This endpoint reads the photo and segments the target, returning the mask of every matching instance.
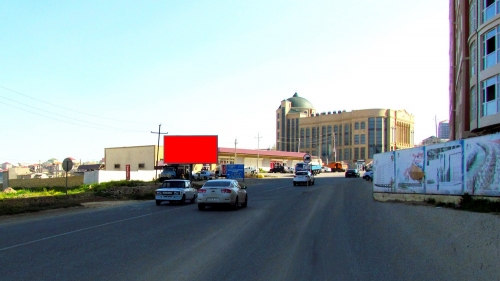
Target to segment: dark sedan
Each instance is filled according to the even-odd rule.
[[[360,174],[358,170],[356,169],[347,169],[345,173],[345,176],[346,178],[355,177],[359,178],[360,176]]]

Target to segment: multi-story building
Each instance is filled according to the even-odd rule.
[[[500,132],[500,4],[500,0],[450,0],[450,108],[450,140],[461,139],[474,136]]]
[[[441,139],[449,139],[450,137],[450,133],[449,124],[448,120],[443,121],[439,122],[438,127],[438,138]]]
[[[403,110],[379,109],[354,110],[349,112],[343,111],[333,111],[318,113],[313,106],[307,99],[300,97],[295,93],[292,97],[282,101],[276,112],[276,149],[280,151],[288,151],[308,153],[312,156],[321,158],[324,163],[330,162],[345,161],[352,165],[361,160],[367,163],[372,160],[374,154],[393,150],[414,147],[414,116]]]

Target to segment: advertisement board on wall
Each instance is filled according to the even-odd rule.
[[[464,182],[466,186],[464,191],[472,195],[500,196],[500,134],[494,134],[480,137],[467,139],[463,140],[464,152],[463,170],[465,174]]]
[[[424,148],[422,147],[400,150],[395,151],[396,171],[396,192],[401,193],[425,193],[424,184],[424,180],[425,176],[424,169]]]
[[[425,150],[426,153],[425,158],[425,193],[430,194],[451,194],[458,195],[463,194],[463,176],[462,169],[463,147],[461,141],[453,141],[451,142],[441,143],[427,146]]]
[[[384,153],[374,154],[373,174],[373,187],[375,192],[395,192],[395,169],[394,152],[388,152]]]
[[[164,149],[163,162],[167,164],[199,164],[203,163],[210,164],[218,164],[218,135],[177,135],[179,136],[171,135],[168,136],[164,136]]]

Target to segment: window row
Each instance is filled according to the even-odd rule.
[[[479,97],[476,91],[477,87],[472,87],[470,94],[470,108],[471,120],[475,120],[477,117],[477,110],[479,109],[481,117],[492,115],[496,114],[500,112],[500,76],[497,75],[481,81],[480,86],[480,93]],[[478,103],[480,106],[478,109]]]
[[[500,14],[500,5],[499,0],[471,0],[469,7],[469,28],[471,33],[476,31],[478,27],[477,20],[478,22],[478,7],[480,14],[481,24],[484,24],[498,14]],[[479,7],[478,5],[479,2]]]

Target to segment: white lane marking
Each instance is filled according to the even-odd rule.
[[[164,211],[157,212],[124,219],[110,222],[93,226],[79,229],[67,232],[61,233],[56,235],[50,236],[44,238],[38,239],[23,243],[3,248],[0,249],[0,252],[11,249],[43,241],[63,236],[80,232],[105,226],[127,221],[139,218],[145,217],[162,213],[170,211],[173,211],[188,207],[190,206],[184,206],[186,207],[181,207],[173,209],[169,209]]]

